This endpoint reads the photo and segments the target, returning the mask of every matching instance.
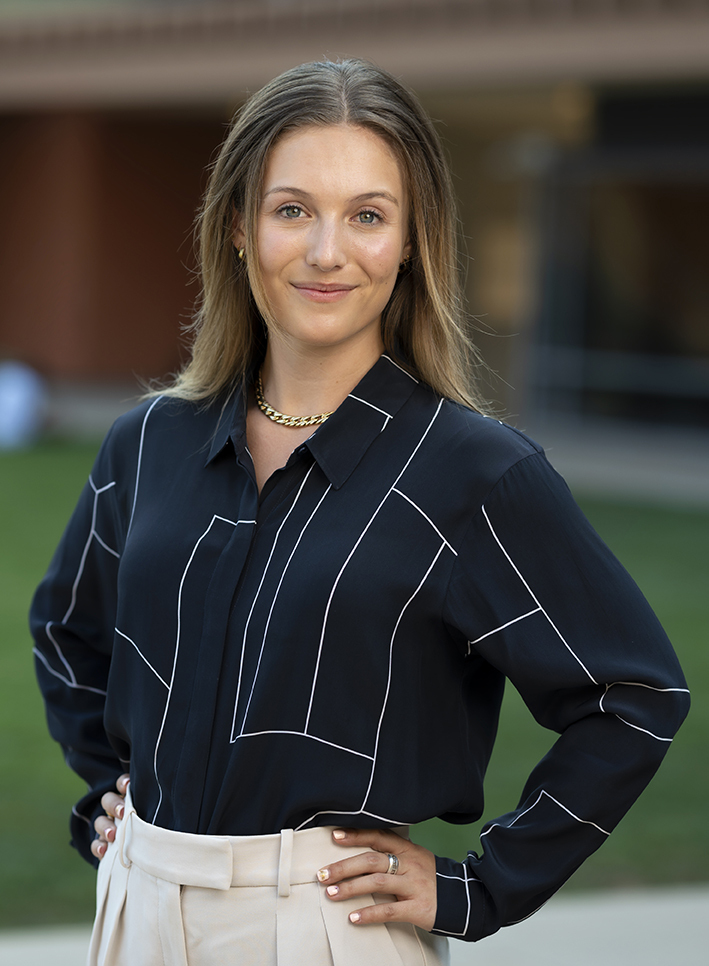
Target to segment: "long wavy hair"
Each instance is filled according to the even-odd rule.
[[[239,213],[246,238],[255,239],[261,189],[269,151],[285,133],[301,127],[348,124],[375,132],[391,147],[401,166],[409,200],[411,255],[381,316],[382,338],[386,349],[401,365],[440,394],[480,411],[488,410],[473,378],[480,361],[470,337],[458,257],[456,205],[448,166],[438,133],[416,97],[390,74],[362,60],[350,59],[339,62],[312,62],[286,71],[255,93],[237,113],[214,164],[196,226],[202,288],[194,318],[188,329],[192,339],[191,359],[162,392],[185,399],[206,401],[238,387],[264,359],[270,313],[257,257],[253,250],[244,262],[239,259],[232,240],[234,211]]]

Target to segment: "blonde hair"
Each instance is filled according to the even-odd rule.
[[[398,278],[381,320],[384,348],[405,368],[442,395],[481,411],[488,409],[473,381],[473,364],[480,362],[469,336],[458,261],[456,205],[448,167],[439,136],[415,95],[388,73],[364,61],[351,59],[340,62],[313,62],[284,72],[251,97],[237,113],[214,165],[197,222],[202,291],[195,317],[188,329],[193,338],[191,358],[165,393],[189,400],[205,400],[235,389],[263,360],[269,311],[257,256],[240,261],[232,241],[234,211],[239,213],[246,238],[255,238],[261,188],[269,151],[286,132],[305,126],[345,124],[365,128],[379,135],[393,150],[403,171],[409,202],[411,256]]]

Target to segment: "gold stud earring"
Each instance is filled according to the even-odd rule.
[[[245,248],[243,247],[238,250],[237,255],[238,253],[238,258],[243,261],[245,257]]]

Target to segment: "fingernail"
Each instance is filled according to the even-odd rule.
[[[325,868],[318,871],[317,876],[320,882],[326,882],[330,875],[330,869]]]
[[[326,891],[329,896],[334,896],[338,894],[339,890],[338,886],[334,885],[330,885],[332,886],[327,887]]]
[[[115,837],[116,830],[110,828],[106,830],[106,837],[108,841],[112,841]]]
[[[346,837],[346,833],[342,830],[336,830],[331,834],[333,834],[333,838],[336,840],[342,840]]]
[[[107,846],[103,844],[100,844],[97,848],[98,853],[99,857],[102,857],[106,851]]]
[[[123,804],[119,804],[115,810],[115,817],[119,819],[123,818],[125,807]]]
[[[361,921],[361,917],[360,913],[356,912],[354,912],[349,915],[349,920],[353,923],[357,923]]]

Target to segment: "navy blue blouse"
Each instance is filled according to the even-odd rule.
[[[164,397],[146,402],[115,422],[32,607],[38,673],[52,733],[90,789],[73,812],[73,842],[87,860],[101,795],[129,768],[137,811],[147,821],[185,832],[244,835],[336,824],[371,828],[416,823],[436,815],[455,823],[474,822],[483,810],[483,779],[493,744],[505,675],[515,684],[537,721],[561,735],[526,783],[518,808],[484,827],[481,854],[470,852],[464,863],[438,858],[438,912],[434,932],[475,940],[530,914],[601,844],[650,779],[689,707],[685,683],[671,646],[639,590],[587,522],[539,447],[518,431],[439,397],[384,355],[333,414],[267,483],[259,497],[245,435],[244,396],[206,407]]]

